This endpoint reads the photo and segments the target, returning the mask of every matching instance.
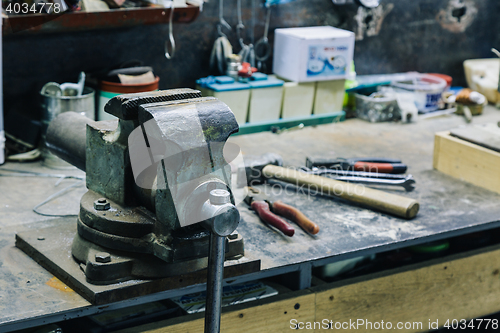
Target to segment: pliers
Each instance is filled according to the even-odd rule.
[[[250,187],[244,187],[247,194],[244,200],[259,216],[262,221],[271,225],[290,237],[294,235],[295,230],[290,224],[277,215],[280,215],[296,223],[308,232],[314,235],[319,232],[319,226],[307,218],[301,211],[296,208],[286,204],[281,201],[271,201],[269,197],[256,188]]]
[[[318,168],[324,168],[342,170],[358,171],[393,174],[402,174],[406,172],[407,166],[397,159],[381,158],[353,158],[347,159],[343,158],[331,159],[306,157],[306,167],[311,169],[315,167]]]

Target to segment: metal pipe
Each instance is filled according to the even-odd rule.
[[[222,299],[222,288],[225,252],[225,237],[217,235],[213,230],[210,234],[210,240],[208,262],[207,287],[206,307],[205,314],[205,333],[219,333],[220,330]]]
[[[94,121],[80,114],[73,112],[66,112],[62,113],[52,120],[47,130],[46,139],[46,144],[52,153],[69,163],[84,171],[85,171],[86,161],[86,125],[94,122]]]

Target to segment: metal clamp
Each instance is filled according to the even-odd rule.
[[[256,42],[255,47],[255,58],[260,62],[266,61],[269,57],[271,52],[271,50],[268,39],[268,33],[270,22],[272,7],[268,7],[267,10],[267,15],[265,25],[264,33],[263,37]],[[259,54],[259,50],[263,50],[263,53]]]

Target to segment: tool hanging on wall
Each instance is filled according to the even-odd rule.
[[[241,61],[248,63],[252,66],[250,67],[255,67],[255,57],[254,48],[253,44],[245,44],[242,35],[242,33],[245,29],[242,19],[241,0],[237,0],[238,23],[236,29],[238,40],[241,47],[242,48],[238,55],[241,57]]]
[[[265,72],[266,70],[265,62],[269,57],[271,52],[271,48],[269,44],[268,38],[268,34],[272,7],[266,4],[267,8],[266,20],[265,24],[264,33],[263,37],[258,40],[255,45],[255,58],[258,60],[257,67],[260,71]]]
[[[223,17],[223,0],[219,0],[219,22],[217,25],[217,29],[219,37],[216,40],[213,46],[210,59],[210,68],[217,68],[220,74],[225,74],[226,70],[226,58],[232,54],[233,54],[232,46],[227,37],[222,31],[222,26],[231,31],[231,27]]]
[[[168,27],[169,31],[168,35],[168,39],[165,43],[164,47],[165,51],[165,57],[169,60],[170,60],[174,57],[175,51],[175,40],[173,34],[173,21],[174,5],[174,1],[172,1],[171,4],[170,10],[169,23]],[[171,50],[169,52],[169,41],[170,43]]]

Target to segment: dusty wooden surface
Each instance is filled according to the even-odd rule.
[[[274,196],[301,209],[320,226],[321,230],[317,236],[311,236],[298,229],[293,238],[283,236],[263,224],[244,204],[239,205],[243,220],[237,230],[245,237],[246,255],[250,258],[262,258],[262,269],[267,270],[325,258],[341,259],[424,241],[434,237],[443,237],[476,228],[490,228],[496,225],[500,216],[499,195],[442,174],[432,169],[432,157],[434,133],[465,124],[462,117],[450,116],[407,125],[390,123],[384,124],[372,124],[359,120],[351,120],[338,124],[326,125],[280,134],[263,133],[237,137],[232,140],[239,144],[245,154],[261,154],[267,152],[275,152],[282,155],[287,165],[303,165],[307,155],[329,154],[344,157],[381,156],[400,158],[409,165],[409,172],[413,174],[417,182],[416,190],[410,193],[396,192],[418,200],[422,206],[416,219],[407,221],[336,200],[303,194],[290,194],[294,190]],[[51,226],[50,218],[37,215],[31,209],[38,203],[64,186],[71,184],[75,180],[64,180],[58,188],[54,187],[56,179],[36,178],[0,177],[0,327],[17,322],[58,315],[68,318],[100,311],[75,293],[63,287],[58,288],[51,275],[14,246],[14,233]],[[78,213],[79,198],[86,190],[81,186],[42,208],[43,212],[62,213]],[[500,112],[489,106],[482,116],[473,118],[475,123],[494,122],[500,121]],[[56,173],[60,171],[45,169],[36,164],[6,164],[0,168],[17,168]]]

